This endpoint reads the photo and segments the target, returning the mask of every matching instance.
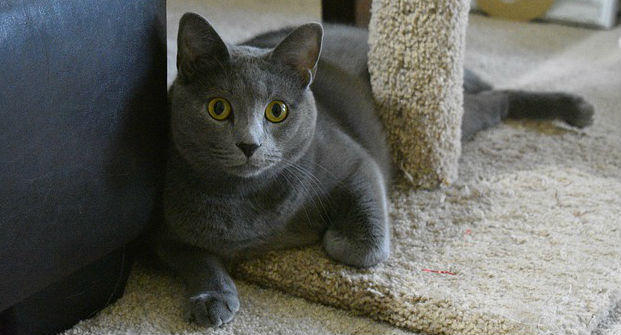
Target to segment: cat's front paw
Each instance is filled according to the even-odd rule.
[[[340,262],[349,265],[357,267],[368,267],[373,266],[386,260],[390,253],[390,245],[388,236],[359,238],[348,236],[332,229],[328,229],[323,238],[323,245],[326,251],[331,257]]]
[[[568,124],[579,128],[583,128],[592,124],[593,122],[594,108],[591,104],[581,97],[576,95],[568,95],[566,98],[569,102],[566,108],[563,112],[563,120],[568,123]]]
[[[231,321],[238,310],[240,306],[239,299],[236,293],[232,292],[205,292],[200,294],[190,297],[188,303],[188,308],[186,317],[190,320],[202,326],[211,327],[218,327]]]

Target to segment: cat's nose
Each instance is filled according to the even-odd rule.
[[[259,144],[253,143],[245,143],[241,142],[236,144],[239,148],[245,155],[249,159],[253,154],[260,146]]]

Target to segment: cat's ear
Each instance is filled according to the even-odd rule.
[[[321,24],[317,23],[308,23],[299,27],[292,32],[281,42],[274,48],[270,55],[270,59],[294,68],[300,75],[306,87],[311,84],[315,76],[322,43],[323,31]]]
[[[178,44],[177,61],[177,67],[179,75],[186,80],[190,80],[198,68],[202,67],[217,66],[222,66],[229,61],[229,52],[227,46],[215,30],[204,18],[197,14],[193,13],[185,13],[180,20],[178,35],[177,40]]]

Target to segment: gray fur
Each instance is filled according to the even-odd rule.
[[[349,27],[327,26],[322,48],[322,27],[317,24],[306,24],[295,30],[289,29],[263,34],[240,46],[225,44],[206,21],[196,14],[185,14],[180,22],[178,61],[179,75],[171,89],[171,143],[164,201],[166,222],[158,231],[156,247],[158,256],[185,280],[188,288],[188,317],[201,325],[217,326],[230,321],[240,306],[234,282],[226,271],[227,264],[270,250],[312,244],[321,241],[327,253],[337,261],[357,267],[372,266],[388,258],[390,245],[387,192],[390,184],[392,168],[388,149],[372,96],[366,67],[367,31]],[[566,118],[556,102],[567,96],[496,91],[471,74],[466,87],[464,137],[469,138],[477,131],[496,124],[506,116],[527,117],[522,111],[543,102],[555,110],[550,116]],[[213,120],[206,112],[206,104],[212,97],[224,97],[232,104],[232,117],[224,121]],[[289,117],[280,123],[269,123],[264,116],[265,106],[274,99],[285,101],[290,107]],[[240,150],[239,143],[253,144],[257,149],[249,158]],[[582,114],[572,118],[575,125],[586,125],[591,118]],[[575,102],[562,107],[575,107]],[[322,57],[317,63],[321,47]]]

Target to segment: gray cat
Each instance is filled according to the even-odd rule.
[[[156,250],[159,258],[183,278],[188,288],[188,317],[201,325],[218,326],[231,320],[240,307],[236,288],[225,267],[232,262],[270,250],[312,244],[321,241],[328,255],[342,263],[358,267],[370,267],[389,257],[390,243],[387,196],[392,174],[391,160],[371,92],[366,64],[367,32],[357,28],[327,25],[325,31],[318,22],[264,34],[238,46],[226,44],[202,17],[189,13],[181,18],[178,37],[178,75],[170,91],[171,141],[164,199],[165,222],[158,231]],[[579,97],[561,93],[536,93],[494,90],[471,73],[465,72],[465,112],[462,132],[464,140],[508,117],[558,118],[581,128],[591,123],[593,108]]]

